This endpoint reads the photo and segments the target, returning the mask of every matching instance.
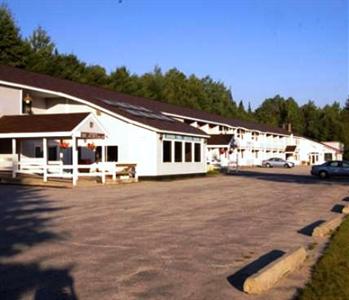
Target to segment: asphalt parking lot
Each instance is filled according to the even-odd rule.
[[[213,299],[290,299],[298,287],[302,286],[309,273],[307,269],[297,271],[268,293],[258,296],[248,296],[241,291],[241,283],[246,273],[245,266],[261,257],[281,254],[297,245],[314,243],[307,231],[309,225],[336,215],[338,206],[349,203],[349,179],[334,179],[322,181],[309,176],[309,168],[281,169],[265,169],[257,168],[243,170],[236,175],[220,176],[113,186],[81,187],[74,189],[58,189],[0,185],[0,299]]]

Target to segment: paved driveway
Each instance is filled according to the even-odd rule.
[[[288,299],[303,282],[307,275],[307,270],[299,271],[280,283],[277,288],[262,296],[250,297],[240,291],[242,281],[249,269],[241,269],[259,258],[258,263],[269,257],[277,256],[297,245],[311,243],[312,239],[307,233],[305,226],[336,214],[336,207],[331,211],[336,204],[345,204],[344,199],[349,196],[349,180],[322,181],[309,177],[307,168],[289,169],[256,169],[244,170],[237,175],[200,178],[162,182],[142,182],[137,184],[69,189],[50,189],[0,185],[0,299],[230,299]]]

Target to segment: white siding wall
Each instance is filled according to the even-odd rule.
[[[98,118],[106,130],[108,135],[106,142],[109,145],[117,145],[118,149],[119,163],[137,163],[137,172],[139,176],[153,176],[157,175],[156,161],[157,151],[157,143],[156,145],[157,135],[155,132],[136,126],[117,119],[107,114],[102,113]],[[98,142],[96,142],[97,146]]]
[[[200,143],[201,151],[201,158],[200,162],[184,162],[185,158],[184,147],[182,149],[182,162],[174,162],[174,148],[173,141],[180,141],[184,144],[184,142],[190,142],[188,141],[177,140],[167,139],[172,141],[172,162],[163,162],[163,144],[158,134],[156,143],[157,147],[157,175],[166,175],[185,174],[206,173],[206,146],[202,138],[201,141],[193,142],[191,143]],[[192,156],[194,161],[194,145],[192,145]]]
[[[35,96],[37,97],[32,97],[32,110],[33,114],[41,114],[46,112],[47,108],[47,103],[45,99],[46,98],[39,97]]]
[[[16,115],[21,114],[22,100],[22,92],[21,90],[4,87],[0,86],[0,116],[3,115]]]

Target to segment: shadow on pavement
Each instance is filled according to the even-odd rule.
[[[53,218],[51,214],[57,211],[65,209],[61,207],[55,208],[51,202],[40,196],[39,189],[35,188],[27,188],[19,186],[12,186],[0,185],[0,192],[0,299],[13,300],[21,299],[23,295],[28,293],[33,294],[32,300],[54,299],[75,300],[77,297],[74,288],[74,282],[73,278],[70,274],[72,266],[43,268],[40,260],[32,260],[27,263],[20,263],[16,262],[16,257],[39,244],[52,240],[59,239],[59,236],[50,229]]]
[[[340,213],[342,213],[342,211],[345,206],[341,204],[336,204],[331,208],[331,212]]]
[[[299,233],[307,236],[311,236],[313,231],[314,231],[315,228],[325,222],[325,220],[320,220],[316,221],[304,227],[297,231]]]
[[[243,285],[246,279],[250,276],[257,272],[272,262],[279,258],[285,254],[285,252],[280,250],[273,250],[263,255],[256,260],[250,263],[243,268],[228,277],[227,278],[228,281],[232,286],[241,291],[243,291]]]
[[[284,183],[304,184],[325,185],[349,185],[349,178],[339,177],[334,177],[327,179],[320,179],[316,177],[309,175],[303,175],[288,173],[290,174],[284,173],[274,173],[259,171],[241,170],[237,172],[225,176],[237,176],[257,179],[259,180],[263,180]]]

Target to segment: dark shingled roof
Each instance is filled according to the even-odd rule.
[[[0,80],[15,83],[62,93],[85,100],[91,103],[132,120],[136,121],[142,124],[150,126],[161,131],[170,131],[189,134],[207,136],[207,134],[201,130],[179,121],[175,120],[167,121],[136,116],[128,113],[124,110],[120,109],[101,100],[102,99],[108,100],[110,102],[123,102],[130,103],[138,97],[135,97],[119,93],[106,89],[78,83],[28,71],[16,68],[0,65]],[[154,109],[150,108],[153,112],[160,112],[155,106]],[[147,102],[148,100],[142,98],[143,102]]]
[[[89,115],[89,113],[73,113],[69,114],[52,114],[30,115],[12,115],[14,116],[7,115],[0,117],[0,133],[25,133],[48,132],[69,132],[73,130],[79,123]]]
[[[207,142],[208,145],[228,145],[232,139],[233,137],[233,135],[231,134],[219,134],[217,135],[211,135]]]
[[[174,105],[141,97],[133,96],[124,94],[103,88],[82,84],[45,75],[31,72],[11,67],[0,65],[0,80],[21,84],[63,93],[85,100],[123,116],[158,129],[163,130],[188,133],[206,135],[203,131],[178,121],[171,122],[139,117],[130,114],[112,105],[109,105],[100,99],[105,99],[111,102],[115,101],[124,102],[129,104],[142,106],[155,112],[162,112],[177,115],[184,116],[188,118],[205,120],[217,123],[221,123],[236,127],[242,127],[247,129],[263,131],[288,135],[290,134],[287,130],[255,122],[233,119],[224,117],[203,111]]]

